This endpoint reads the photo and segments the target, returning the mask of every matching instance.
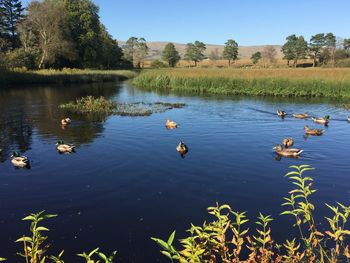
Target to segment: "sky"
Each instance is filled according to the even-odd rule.
[[[127,40],[130,36],[143,37],[148,41],[168,41],[180,43],[186,43],[198,40],[210,44],[223,44],[228,39],[234,39],[241,45],[283,44],[287,36],[291,34],[303,35],[308,41],[313,34],[324,32],[333,32],[336,36],[346,38],[350,37],[350,0],[222,0],[98,0],[93,0],[100,8],[100,17],[110,34],[117,40]],[[30,0],[23,0],[24,4]]]

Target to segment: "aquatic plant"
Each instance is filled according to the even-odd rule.
[[[92,96],[87,96],[76,100],[75,102],[70,102],[66,104],[62,104],[58,107],[61,109],[66,110],[73,113],[102,113],[109,114],[113,112],[116,107],[116,105],[113,101],[109,100],[102,96],[97,98],[96,98]]]
[[[75,102],[70,102],[59,106],[60,109],[73,113],[85,114],[87,113],[108,114],[113,114],[121,116],[149,116],[154,113],[158,113],[175,108],[181,108],[186,105],[182,103],[165,103],[161,102],[149,103],[140,102],[128,103],[116,103],[101,96],[102,97],[95,98],[91,96],[87,96],[76,100]]]
[[[350,98],[350,69],[242,69],[201,69],[166,69],[148,70],[144,71],[133,80],[133,84],[141,88],[153,90],[161,90],[173,92],[187,92],[201,94],[242,95],[298,97],[319,97],[342,98]]]
[[[269,215],[264,215],[260,212],[256,223],[256,231],[251,231],[247,225],[249,220],[246,216],[246,212],[235,211],[227,204],[208,207],[208,214],[215,216],[213,220],[204,222],[200,227],[192,224],[188,230],[189,236],[179,240],[181,248],[177,249],[174,244],[175,230],[166,241],[158,238],[151,238],[162,248],[161,253],[167,257],[173,262],[189,263],[200,262],[318,262],[349,262],[350,258],[349,249],[345,239],[350,233],[346,226],[350,213],[350,208],[338,202],[336,206],[326,205],[334,215],[325,218],[328,222],[329,226],[328,230],[321,230],[315,222],[314,215],[315,207],[309,199],[316,190],[312,188],[313,179],[304,173],[314,169],[306,164],[300,166],[291,166],[292,171],[285,175],[291,180],[295,188],[291,190],[282,205],[288,208],[280,215],[290,215],[296,220],[294,225],[299,231],[300,236],[285,240],[281,245],[277,243],[272,239],[270,223],[274,219]]]
[[[29,229],[31,234],[28,236],[23,236],[15,241],[23,244],[23,251],[18,253],[17,254],[25,259],[25,263],[42,263],[47,262],[64,263],[63,257],[64,251],[62,250],[57,256],[49,255],[49,249],[50,245],[46,242],[48,238],[44,233],[48,232],[50,230],[48,228],[39,224],[44,220],[45,220],[57,217],[57,215],[53,214],[46,214],[42,211],[38,213],[33,213],[21,219],[25,221],[30,221],[30,227]],[[87,263],[97,263],[101,262],[108,263],[113,263],[115,257],[117,252],[113,251],[111,255],[109,256],[99,251],[99,248],[97,248],[88,253],[84,252],[77,255],[85,259]],[[6,258],[0,258],[0,261],[6,261]]]

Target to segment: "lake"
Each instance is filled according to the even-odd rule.
[[[292,186],[289,180],[284,176],[290,165],[308,164],[318,169],[309,173],[315,180],[314,186],[317,190],[312,200],[316,205],[318,219],[330,214],[324,203],[342,202],[348,204],[350,193],[349,167],[350,125],[345,119],[349,113],[334,102],[325,100],[234,97],[229,98],[208,96],[198,97],[182,94],[161,94],[137,89],[128,82],[84,85],[26,87],[0,91],[0,148],[4,150],[0,156],[0,228],[1,232],[0,255],[18,262],[14,254],[23,247],[13,242],[28,231],[28,223],[19,220],[29,213],[44,210],[50,213],[57,213],[58,217],[44,223],[50,228],[49,239],[53,240],[51,251],[57,253],[64,248],[66,262],[80,262],[74,254],[100,247],[103,252],[118,250],[117,262],[169,262],[159,252],[158,246],[150,240],[151,236],[166,238],[176,228],[178,238],[183,237],[190,223],[200,224],[210,218],[206,211],[207,206],[228,203],[236,210],[247,211],[252,223],[260,211],[279,220],[272,223],[272,235],[278,240],[291,237],[293,217],[278,215],[284,210],[280,205]],[[129,117],[113,116],[103,119],[87,116],[70,116],[73,120],[72,125],[63,130],[60,124],[63,113],[58,109],[58,105],[87,95],[104,96],[117,102],[163,102],[186,103],[187,107],[154,114],[148,117]],[[276,159],[272,148],[286,136],[294,138],[296,148],[305,149],[300,159]],[[311,115],[318,116],[330,115],[332,119],[328,128],[305,120],[293,119],[290,113],[307,112]],[[31,169],[14,169],[9,158],[13,150],[19,150],[31,159]],[[69,155],[56,153],[55,145],[58,138],[77,146],[76,153]],[[324,137],[304,137],[304,124],[325,129]],[[181,139],[189,146],[189,153],[182,159],[175,149]],[[164,125],[167,117],[181,124],[177,130],[167,130]],[[275,113],[279,108],[290,114],[282,120]],[[321,228],[327,223],[323,219]]]

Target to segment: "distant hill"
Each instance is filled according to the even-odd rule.
[[[165,46],[165,45],[170,42],[147,42],[148,47],[150,48],[149,54],[150,55],[146,58],[151,60],[155,59],[159,59],[161,58],[161,54]],[[262,51],[264,47],[263,45],[259,46],[239,46],[239,59],[249,59],[253,53],[257,52],[258,51]],[[207,50],[206,48],[205,55],[209,56],[209,54],[213,51],[214,53],[216,49],[220,57],[224,48],[224,45],[206,44]],[[179,52],[182,58],[184,56],[186,44],[178,43],[174,43],[174,44],[176,48]],[[283,46],[277,45],[272,45],[276,48],[277,54],[277,58],[282,58],[281,47]],[[125,41],[118,41],[120,46],[121,46],[125,45]]]

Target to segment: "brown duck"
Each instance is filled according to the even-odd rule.
[[[287,149],[282,147],[282,145],[278,144],[273,148],[278,155],[288,157],[296,157],[300,156],[300,154],[304,151],[300,149],[290,148]]]
[[[305,129],[305,133],[308,135],[314,135],[318,136],[322,135],[324,131],[321,129],[310,129],[308,125],[305,125],[304,127]]]

